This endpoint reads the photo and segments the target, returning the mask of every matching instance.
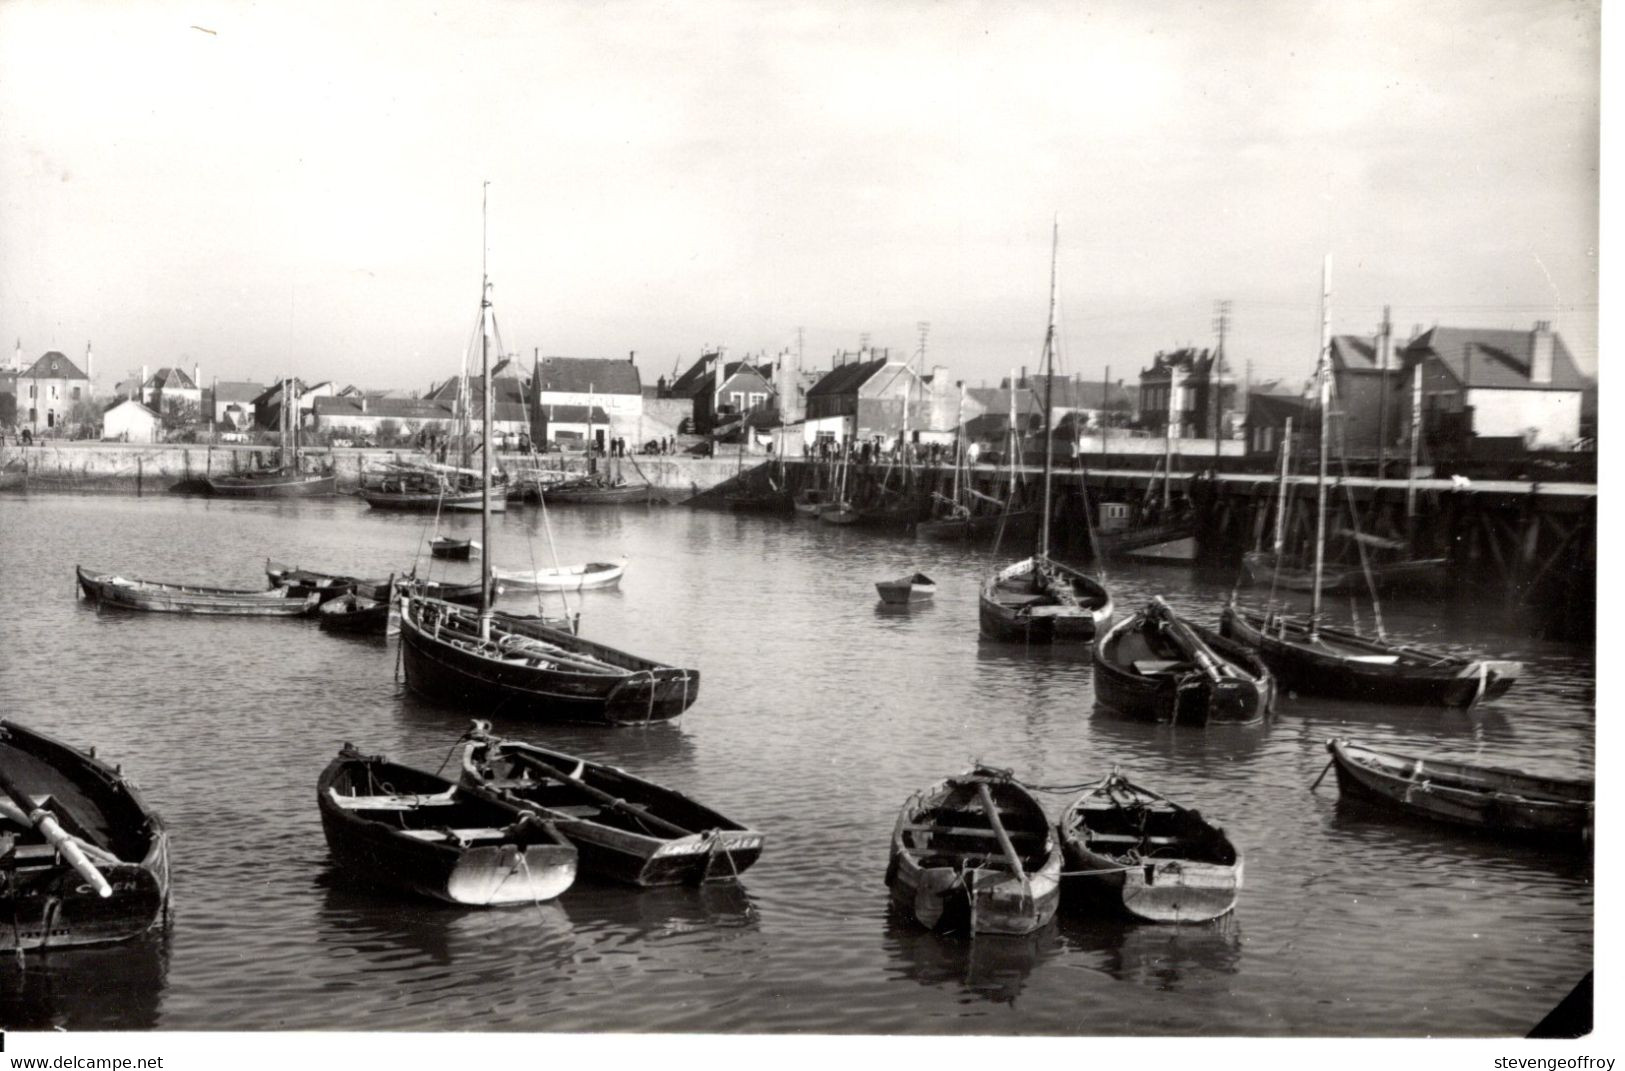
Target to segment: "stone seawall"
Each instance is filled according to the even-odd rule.
[[[49,442],[23,447],[11,442],[0,448],[0,489],[39,491],[96,491],[152,493],[187,489],[202,478],[276,464],[278,453],[275,447]],[[671,502],[684,502],[734,477],[741,470],[739,459],[661,455],[602,459],[597,464],[633,483],[647,478],[661,498]],[[362,471],[389,461],[422,457],[410,451],[335,448],[307,452],[307,456],[331,461],[341,491],[352,491],[359,485]],[[535,467],[585,473],[586,459],[578,455],[536,455],[498,454],[496,458],[499,469],[512,471]],[[761,463],[763,457],[746,457],[745,468]]]

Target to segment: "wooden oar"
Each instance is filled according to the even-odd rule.
[[[1015,873],[1021,881],[1025,889],[1030,883],[1019,856],[1003,824],[986,782],[982,781],[976,785],[979,798],[1002,848]]]
[[[1205,643],[1180,621],[1160,596],[1155,596],[1151,601],[1153,606],[1161,610],[1165,618],[1165,624],[1170,634],[1186,651],[1203,671],[1207,675],[1216,682],[1222,681],[1225,677],[1224,671]]]
[[[0,788],[11,798],[33,826],[39,830],[65,860],[104,898],[112,897],[112,888],[106,879],[88,860],[73,837],[65,831],[48,811],[35,805],[33,801],[4,771],[0,771]]]
[[[648,812],[643,806],[630,803],[582,780],[559,770],[544,760],[520,750],[514,749],[505,752],[509,758],[551,777],[562,780],[575,786],[594,798],[612,808],[627,810],[672,836],[693,836],[693,832]]]

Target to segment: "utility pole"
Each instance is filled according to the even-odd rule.
[[[1388,378],[1392,344],[1390,310],[1389,306],[1385,305],[1378,343],[1378,354],[1380,370],[1379,410],[1377,456],[1377,475],[1379,479],[1385,478],[1386,419],[1388,404],[1389,383]]]

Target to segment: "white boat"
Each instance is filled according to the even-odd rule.
[[[505,590],[573,591],[614,588],[618,586],[627,566],[627,558],[616,562],[591,562],[549,569],[532,570],[492,568],[492,574]]]

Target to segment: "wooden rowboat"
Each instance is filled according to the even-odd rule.
[[[1203,922],[1221,917],[1233,910],[1242,881],[1243,858],[1221,829],[1204,820],[1200,814],[1135,785],[1115,771],[1068,805],[1055,826],[1066,858],[1068,903],[1077,902],[1151,922]]]
[[[142,611],[245,616],[299,616],[313,611],[321,600],[317,593],[300,596],[283,587],[260,591],[199,586],[128,579],[115,574],[89,572],[81,566],[75,566],[79,584],[86,597],[100,605]]]
[[[73,947],[123,941],[161,926],[167,915],[170,887],[168,835],[163,821],[119,769],[97,758],[94,749],[85,752],[8,720],[0,720],[0,917],[0,951]]]
[[[490,737],[488,723],[477,722],[462,756],[463,784],[489,792],[556,822],[559,831],[578,848],[582,871],[643,887],[734,880],[757,860],[765,837],[678,792],[611,766],[522,742]]]
[[[830,504],[828,494],[822,490],[811,488],[807,488],[798,493],[793,500],[793,507],[796,514],[809,519],[817,519],[825,506]]]
[[[383,585],[378,581],[363,581],[353,577],[308,570],[275,562],[267,558],[265,569],[268,582],[272,587],[287,589],[293,597],[301,597],[314,593],[325,601],[356,590],[361,587],[375,588]]]
[[[1107,589],[1097,579],[1045,557],[1035,555],[994,572],[984,583],[979,600],[980,633],[990,640],[1037,643],[1091,641],[1114,615],[1113,601]]]
[[[1593,830],[1595,785],[1593,781],[1532,776],[1515,770],[1386,753],[1341,738],[1327,741],[1340,791],[1415,817],[1472,828],[1495,835],[1542,840],[1573,847],[1590,845]]]
[[[889,581],[877,582],[875,586],[882,602],[895,605],[903,605],[926,602],[934,598],[936,590],[935,582],[923,573],[915,573]]]
[[[513,570],[492,567],[491,572],[506,590],[570,591],[617,588],[629,562],[624,558],[617,562],[592,562],[550,569],[530,570]]]
[[[966,774],[950,778],[912,795],[902,808],[894,830],[886,879],[893,902],[929,929],[977,934],[1027,934],[1052,921],[1060,898],[1061,855],[1040,803],[1006,771],[978,765]]]
[[[316,615],[319,627],[326,631],[332,631],[384,635],[388,633],[391,607],[389,598],[374,599],[350,593],[321,604]]]
[[[577,852],[553,825],[530,811],[469,790],[437,776],[388,761],[383,756],[365,756],[346,743],[318,781],[318,801],[326,840],[336,863],[361,879],[452,903],[479,906],[528,904],[557,897],[575,881]]]
[[[330,473],[308,473],[295,468],[277,469],[207,477],[206,481],[212,493],[223,496],[265,498],[282,498],[330,495],[336,493],[336,477]]]
[[[542,492],[544,502],[548,504],[615,505],[630,503],[652,504],[653,500],[653,488],[649,483],[635,484],[626,483],[618,484],[595,481],[587,481],[579,484],[548,489]]]
[[[1254,613],[1229,605],[1222,611],[1219,634],[1255,650],[1275,675],[1281,688],[1296,693],[1391,703],[1465,707],[1506,694],[1522,670],[1519,662],[1466,657],[1432,647],[1386,643],[1343,630],[1325,627],[1313,631],[1307,622],[1275,613]]]
[[[1096,701],[1124,715],[1155,721],[1199,725],[1214,721],[1251,721],[1263,717],[1273,707],[1274,679],[1265,663],[1252,651],[1177,616],[1160,597],[1152,599],[1147,609],[1114,625],[1098,639],[1093,649]]]
[[[432,557],[445,560],[469,560],[473,550],[477,545],[477,541],[447,537],[435,537],[430,540],[430,548]]]

